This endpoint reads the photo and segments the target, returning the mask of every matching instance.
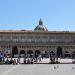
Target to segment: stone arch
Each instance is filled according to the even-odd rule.
[[[13,46],[12,51],[12,55],[13,57],[18,54],[18,50],[17,46]]]
[[[54,51],[50,51],[50,53],[54,54]]]
[[[33,56],[33,50],[29,50],[28,52],[27,50],[27,57],[28,57],[32,58]]]
[[[35,52],[35,56],[36,58],[41,54],[40,50],[36,50]]]
[[[50,51],[50,55],[55,55],[54,51]]]
[[[26,51],[22,50],[20,52],[20,57],[25,57],[25,52]]]
[[[35,54],[40,54],[40,52],[41,51],[37,50],[36,49]]]
[[[25,54],[25,52],[26,51],[22,50],[21,49],[20,54]]]
[[[65,58],[70,57],[70,54],[67,50],[66,52],[65,50],[64,55]]]
[[[27,54],[32,54],[33,52],[34,51],[31,50],[27,51]]]
[[[49,51],[45,50],[41,51],[41,53],[42,58],[45,57],[43,58],[48,58],[49,56]]]

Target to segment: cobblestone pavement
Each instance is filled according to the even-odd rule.
[[[21,65],[0,65],[0,75],[75,75],[75,64],[29,64],[23,65],[19,64]]]

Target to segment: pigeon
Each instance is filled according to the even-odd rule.
[[[74,67],[71,68],[74,69]]]
[[[55,65],[54,68],[55,69],[56,69]]]

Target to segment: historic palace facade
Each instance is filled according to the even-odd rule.
[[[53,53],[58,57],[71,57],[72,55],[72,58],[75,54],[75,32],[63,31],[47,31],[49,30],[45,27],[44,26],[42,20],[40,20],[38,26],[33,30],[0,30],[0,52],[2,51],[4,54],[4,56],[15,57],[19,57],[17,56],[24,57],[26,55],[30,56],[34,55],[34,56],[42,54],[40,55],[43,55],[45,57],[49,57],[50,52],[51,53]]]

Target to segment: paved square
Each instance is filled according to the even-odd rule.
[[[75,65],[73,64],[31,64],[23,65],[19,64],[21,65],[0,65],[0,75],[75,75]]]

